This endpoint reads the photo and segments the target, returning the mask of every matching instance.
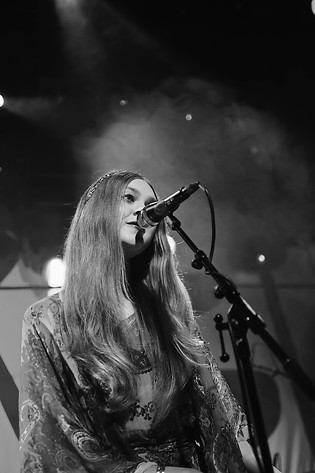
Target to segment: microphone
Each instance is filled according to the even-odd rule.
[[[155,226],[159,224],[166,216],[170,214],[177,209],[182,202],[190,197],[190,195],[197,191],[199,187],[199,182],[195,182],[183,187],[165,199],[154,202],[146,206],[138,213],[137,218],[137,223],[140,228],[145,229],[151,226]]]

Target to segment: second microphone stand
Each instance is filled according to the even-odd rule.
[[[215,290],[216,296],[221,298],[225,297],[231,304],[228,314],[228,324],[218,321],[216,327],[220,330],[228,328],[235,356],[245,405],[249,408],[260,449],[263,468],[262,473],[273,473],[273,469],[269,447],[252,366],[250,360],[251,356],[249,344],[247,338],[247,332],[249,328],[256,334],[260,336],[282,364],[284,369],[313,401],[315,397],[315,386],[296,361],[290,358],[266,329],[266,324],[262,319],[241,296],[236,286],[230,279],[218,272],[204,252],[198,248],[183,230],[180,221],[170,213],[169,217],[172,223],[172,229],[176,231],[193,251],[195,257],[192,266],[198,269],[205,268],[207,274],[212,276],[218,285]],[[259,460],[257,464],[261,467]]]

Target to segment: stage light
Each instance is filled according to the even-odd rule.
[[[257,259],[260,264],[263,264],[264,263],[266,259],[265,255],[261,254],[260,253],[257,257]]]
[[[48,286],[52,288],[59,288],[63,285],[65,273],[65,265],[62,259],[58,258],[53,258],[46,263],[44,270],[44,274],[47,281]]]
[[[4,104],[4,98],[0,93],[0,106],[1,108]]]

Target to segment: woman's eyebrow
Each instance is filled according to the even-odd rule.
[[[139,195],[139,191],[136,189],[129,186],[125,189],[127,190],[130,190],[135,193]]]

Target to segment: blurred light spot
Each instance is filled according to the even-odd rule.
[[[315,0],[312,0],[311,5],[312,12],[315,14]]]
[[[123,106],[127,105],[128,103],[128,101],[124,99],[120,100],[120,105]]]
[[[191,114],[186,114],[185,118],[186,118],[187,121],[191,121],[193,117]]]
[[[0,106],[1,108],[4,104],[4,98],[1,94],[0,96]]]
[[[261,254],[260,253],[257,257],[258,262],[262,264],[264,263],[266,259],[265,255]]]
[[[62,286],[64,282],[65,270],[65,265],[62,259],[58,258],[54,258],[50,260],[49,260],[46,265],[44,270],[44,274],[47,281],[48,286],[52,288],[58,288]]]

